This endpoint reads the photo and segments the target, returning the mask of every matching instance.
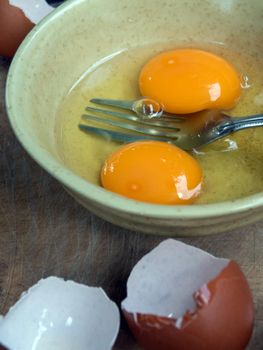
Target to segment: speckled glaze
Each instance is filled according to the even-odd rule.
[[[263,192],[249,197],[233,201],[207,205],[175,206],[153,205],[141,203],[118,196],[88,182],[78,176],[65,166],[59,157],[56,147],[55,120],[57,107],[72,85],[88,67],[98,60],[121,49],[146,44],[172,40],[190,42],[206,41],[224,43],[236,49],[245,48],[252,54],[260,55],[263,51],[263,41],[256,39],[262,37],[263,29],[262,15],[263,11],[263,4],[261,0],[250,2],[243,0],[169,0],[163,1],[147,0],[143,1],[117,0],[69,0],[38,24],[26,39],[16,54],[11,67],[7,83],[7,106],[10,122],[17,137],[28,152],[37,162],[64,185],[74,198],[95,214],[113,223],[130,229],[153,233],[184,236],[191,235],[209,235],[246,225],[263,218]]]

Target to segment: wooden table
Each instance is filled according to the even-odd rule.
[[[126,230],[106,222],[93,215],[74,201],[63,189],[60,185],[37,165],[25,152],[17,141],[8,123],[5,109],[4,96],[6,76],[9,66],[9,62],[0,57],[0,313],[6,313],[10,306],[15,302],[22,292],[43,277],[54,275],[95,286],[102,286],[113,300],[119,303],[125,297],[126,281],[130,271],[136,262],[164,238]],[[212,237],[183,239],[183,241],[192,244],[218,256],[234,259],[240,264],[249,281],[254,296],[256,320],[253,337],[249,350],[263,349],[263,221],[248,227]],[[123,320],[119,337],[114,350],[138,349]]]

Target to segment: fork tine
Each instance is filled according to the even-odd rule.
[[[161,117],[161,119],[167,121],[165,122],[170,121],[182,122],[186,121],[187,118],[182,114],[183,115],[177,114],[173,114],[164,112]]]
[[[176,139],[178,138],[178,135],[175,131],[175,133],[168,130],[163,130],[163,131],[152,128],[140,126],[136,126],[135,124],[130,124],[117,121],[99,117],[87,114],[81,116],[85,120],[91,121],[90,120],[108,125],[119,127],[124,129],[131,130],[136,132],[159,137],[166,137]]]
[[[123,119],[129,120],[134,122],[138,122],[142,124],[165,128],[172,129],[175,131],[181,130],[177,127],[176,127],[174,122],[164,121],[160,119],[152,119],[146,120],[132,114],[128,114],[120,112],[96,108],[87,106],[85,111],[97,112],[95,113],[100,113]]]
[[[89,101],[93,103],[106,106],[111,106],[128,110],[134,112],[134,104],[136,101],[119,100],[111,99],[106,99],[94,98]],[[172,121],[176,121],[181,122],[185,120],[185,116],[181,115],[177,115],[166,113],[164,112],[161,117],[161,119],[165,119],[166,121],[167,122]],[[156,118],[152,118],[151,121],[155,121],[159,119],[160,117]],[[90,108],[92,107],[88,107],[86,108]]]
[[[137,116],[132,114],[128,114],[120,112],[108,110],[97,108],[87,106],[86,109],[85,107],[86,111],[89,111],[94,112],[101,113],[115,117],[116,117],[132,121],[136,122],[140,122],[140,118]]]
[[[117,107],[133,111],[133,107],[134,101],[115,100],[111,99],[106,99],[94,98],[90,100],[90,102],[101,105],[103,105]]]
[[[107,129],[99,128],[82,124],[79,124],[79,129],[83,131],[88,133],[90,132],[105,137],[107,137],[112,140],[127,143],[138,141],[149,140],[156,140],[160,141],[173,143],[173,141],[167,138],[162,138],[150,137],[143,135],[136,135],[128,134],[111,130]]]

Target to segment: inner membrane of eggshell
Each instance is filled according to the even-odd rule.
[[[48,4],[45,0],[9,0],[10,5],[12,5],[19,8],[23,11],[25,15],[32,23],[36,24],[43,18],[51,12],[54,8]]]
[[[211,280],[218,276],[223,269],[229,264],[229,260],[225,259],[217,258],[197,248],[172,239],[167,239],[140,260],[133,269],[128,280],[127,287],[127,297],[122,303],[122,309],[130,313],[150,314],[178,319],[184,316],[187,311],[193,312],[197,310],[196,299],[193,295],[203,287]],[[209,291],[206,291],[206,297],[209,298]]]
[[[101,288],[87,286],[55,277],[51,277],[41,280],[27,291],[9,311],[4,317],[0,317],[0,349],[21,350],[37,349],[40,350],[74,349],[83,350],[88,348],[96,350],[110,350],[115,342],[119,329],[120,317],[117,305],[110,300]]]

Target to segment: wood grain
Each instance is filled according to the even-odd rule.
[[[113,300],[119,303],[126,296],[125,284],[130,271],[137,261],[164,238],[126,230],[106,222],[93,215],[76,203],[62,188],[59,184],[39,167],[25,152],[17,141],[8,123],[5,109],[4,96],[5,83],[9,62],[0,57],[0,313],[6,313],[9,308],[19,297],[21,293],[43,277],[54,275],[96,286],[102,286]],[[253,338],[248,350],[259,350],[263,348],[263,221],[246,228],[211,237],[182,239],[183,241],[204,249],[216,255],[233,259],[239,263],[248,279],[254,296],[256,319]],[[115,350],[134,350],[139,349],[123,320]]]

